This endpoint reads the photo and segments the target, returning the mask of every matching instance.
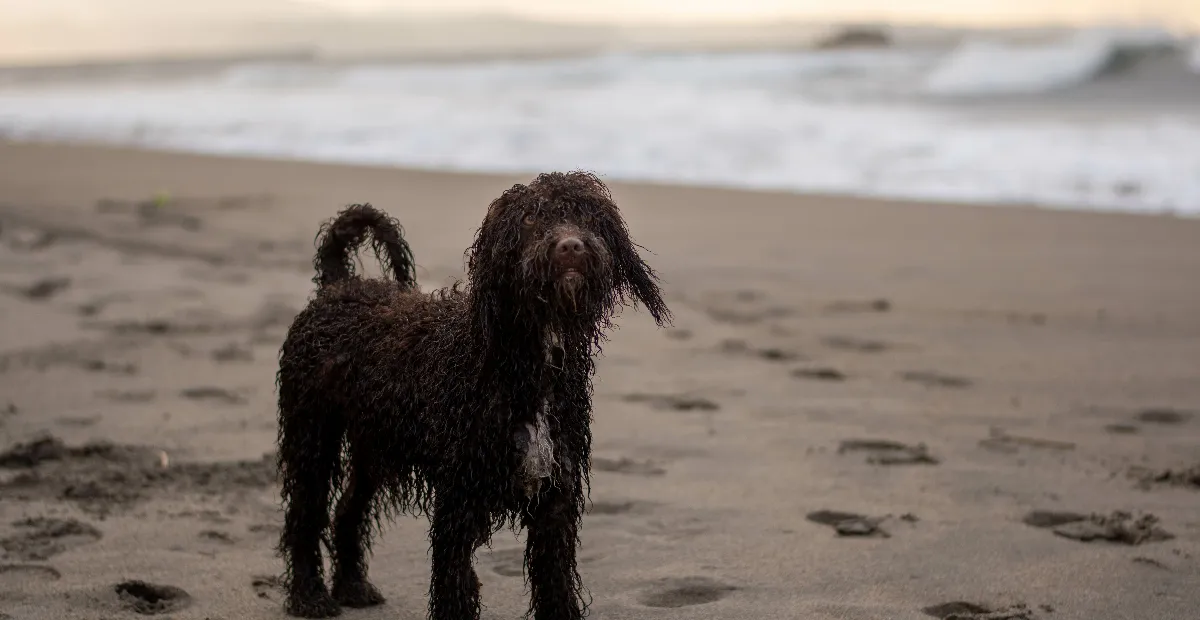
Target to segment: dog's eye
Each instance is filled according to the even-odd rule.
[[[524,215],[523,222],[524,226],[531,226],[535,224],[537,220],[536,215],[532,213]]]

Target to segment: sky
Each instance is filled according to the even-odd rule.
[[[193,0],[0,0],[0,20],[17,16],[81,19],[103,19],[121,15],[169,14],[292,13],[305,6],[367,13],[377,9],[430,12],[504,12],[530,17],[559,20],[635,22],[699,22],[760,21],[780,18],[1004,25],[1014,23],[1125,21],[1153,21],[1169,27],[1200,27],[1200,0],[207,0],[198,3]]]
[[[349,10],[405,9],[414,10],[505,11],[534,17],[577,20],[632,21],[754,21],[773,18],[860,19],[987,24],[1022,22],[1087,22],[1117,20],[1156,21],[1167,25],[1200,24],[1200,0],[766,0],[302,0],[308,3]]]

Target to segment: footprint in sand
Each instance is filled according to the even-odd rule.
[[[107,214],[120,214],[133,215],[138,225],[147,227],[156,226],[166,226],[177,227],[189,232],[194,232],[202,229],[204,220],[192,213],[182,212],[176,201],[163,197],[154,197],[145,200],[137,201],[125,201],[110,199],[102,199],[96,202],[96,212]]]
[[[648,503],[633,501],[593,501],[587,513],[593,515],[620,515],[634,513],[648,512],[650,507]]]
[[[524,564],[525,558],[525,549],[519,547],[489,551],[486,558],[491,564],[491,570],[500,576],[520,578],[525,576]],[[588,564],[596,560],[596,556],[584,555],[577,558],[579,564]]]
[[[811,368],[800,368],[792,371],[792,376],[798,378],[803,379],[834,382],[841,382],[847,380],[847,375],[841,371],[830,367],[815,367]]]
[[[141,403],[146,403],[152,401],[156,396],[155,390],[102,390],[95,393],[96,396],[113,402],[128,404]]]
[[[689,577],[671,578],[658,581],[639,597],[638,601],[644,606],[656,608],[678,608],[712,603],[722,599],[739,588],[706,577],[690,576]]]
[[[718,520],[711,514],[668,514],[644,519],[624,519],[619,521],[626,532],[641,537],[671,544],[675,544],[700,537],[710,533]],[[639,504],[633,512],[643,515],[650,513],[652,506],[648,504]]]
[[[1032,511],[1024,517],[1023,522],[1028,525],[1043,529],[1050,529],[1055,535],[1081,542],[1091,542],[1104,541],[1129,545],[1137,545],[1174,539],[1174,535],[1161,528],[1157,517],[1148,513],[1136,518],[1129,512],[1115,511],[1107,515],[1094,514],[1088,515],[1071,512],[1043,511]]]
[[[1145,470],[1140,468],[1131,470],[1130,475],[1138,479],[1138,485],[1143,488],[1149,488],[1160,485],[1181,487],[1200,491],[1200,463],[1188,467],[1175,469]]]
[[[246,398],[233,391],[218,387],[210,386],[200,386],[185,389],[180,392],[181,396],[190,400],[214,402],[222,404],[231,405],[242,404],[246,402]]]
[[[45,301],[66,290],[71,285],[71,279],[67,277],[47,277],[38,279],[24,286],[18,286],[4,287],[11,293],[31,301]]]
[[[796,352],[784,349],[773,347],[767,347],[752,351],[753,355],[761,359],[772,362],[789,362],[802,360],[803,356]]]
[[[1150,567],[1162,570],[1171,570],[1165,563],[1153,558],[1142,556],[1137,556],[1132,558],[1133,563]]]
[[[666,470],[651,461],[639,461],[624,457],[613,459],[601,457],[592,457],[591,465],[593,470],[597,471],[645,476],[658,476],[666,474]]]
[[[232,545],[238,543],[237,539],[228,533],[216,530],[204,530],[199,533],[198,536],[201,540],[228,545]]]
[[[132,580],[117,584],[113,588],[122,604],[127,608],[139,614],[146,615],[157,615],[171,613],[187,607],[192,601],[191,596],[184,590],[175,586],[155,584],[139,580]]]
[[[684,328],[669,328],[665,330],[665,335],[672,340],[690,340],[694,335],[691,330]]]
[[[57,235],[51,231],[30,227],[16,227],[6,226],[3,231],[3,240],[8,247],[16,251],[28,252],[42,250],[55,244],[58,239]]]
[[[844,336],[830,336],[822,339],[822,343],[829,348],[860,353],[880,353],[892,349],[892,345],[884,341]]]
[[[247,528],[250,533],[269,536],[278,536],[282,531],[282,526],[275,523],[264,523],[262,524],[252,524]]]
[[[997,609],[993,609],[983,605],[964,601],[953,601],[927,607],[921,610],[927,615],[942,620],[1034,620],[1033,612],[1026,604],[1019,604]]]
[[[78,365],[84,370],[90,372],[129,375],[136,375],[139,371],[139,367],[134,362],[120,362],[95,358],[81,360]]]
[[[1021,447],[1062,451],[1074,450],[1077,445],[1073,442],[1060,441],[1008,434],[1004,429],[992,428],[987,439],[980,440],[979,445],[987,449],[1008,453],[1018,452]]]
[[[251,362],[254,358],[252,350],[237,343],[228,343],[212,351],[211,355],[214,360],[220,364],[239,362]]]
[[[867,454],[866,463],[884,466],[905,465],[938,465],[941,461],[930,454],[927,447],[923,444],[912,446],[889,440],[857,439],[849,439],[841,442],[838,449],[838,454],[853,452],[863,452]]]
[[[55,422],[66,427],[82,428],[94,426],[101,420],[101,416],[69,416],[56,418]]]
[[[623,398],[626,402],[646,404],[655,409],[661,410],[684,411],[715,411],[720,408],[718,404],[706,398],[697,396],[662,394],[636,394],[626,394]]]
[[[1065,524],[1087,520],[1089,515],[1067,511],[1051,511],[1035,510],[1026,514],[1022,521],[1027,525],[1038,528],[1052,528]]]
[[[890,538],[891,534],[880,526],[889,517],[870,517],[853,513],[828,510],[819,510],[805,515],[808,521],[828,526],[833,527],[839,536],[846,537],[875,537]]]
[[[833,302],[825,306],[825,312],[833,314],[858,313],[881,313],[890,311],[893,307],[891,302],[884,298],[880,298],[872,300],[846,300]]]
[[[507,577],[524,577],[524,568],[525,550],[522,548],[512,548],[508,549],[491,551],[488,555],[488,559],[492,563],[491,570],[496,574]]]
[[[904,371],[899,373],[899,377],[904,381],[918,384],[928,388],[940,388],[961,389],[969,387],[973,385],[973,380],[959,376],[945,374],[934,371]]]
[[[1193,412],[1167,408],[1151,408],[1139,412],[1136,417],[1140,422],[1163,425],[1181,425],[1191,420],[1194,416]]]
[[[15,558],[26,561],[42,561],[69,550],[97,541],[102,537],[102,533],[92,525],[75,520],[43,517],[35,517],[16,521],[12,525],[17,529],[17,533],[0,540],[0,548]]]
[[[20,591],[34,583],[61,580],[61,572],[51,566],[32,564],[0,564],[0,592],[7,590],[13,590]],[[0,600],[3,600],[4,596],[0,594]]]
[[[259,598],[267,599],[275,601],[282,601],[285,597],[284,581],[278,576],[274,575],[254,575],[251,580],[251,587]]]
[[[731,325],[744,326],[760,324],[765,321],[791,316],[794,312],[791,308],[783,307],[768,307],[760,309],[738,308],[718,307],[714,306],[704,308],[704,312],[714,321]]]
[[[749,344],[742,340],[734,339],[726,339],[720,344],[719,349],[722,353],[733,355],[756,357],[769,362],[790,362],[803,360],[804,356],[794,351],[777,347],[752,348]]]

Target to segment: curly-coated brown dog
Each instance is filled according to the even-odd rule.
[[[286,519],[278,546],[286,563],[288,613],[309,618],[336,616],[342,606],[361,607],[383,603],[381,592],[366,579],[370,537],[384,518],[403,512],[429,516],[432,566],[428,616],[436,620],[465,620],[480,616],[480,587],[472,563],[474,552],[504,526],[527,529],[525,562],[531,595],[530,613],[539,620],[581,619],[586,609],[576,558],[579,526],[589,487],[593,362],[616,310],[639,300],[660,326],[671,320],[652,269],[641,258],[605,185],[586,173],[550,173],[509,189],[493,202],[467,254],[467,285],[422,294],[416,283],[411,252],[396,221],[369,205],[351,205],[320,229],[315,260],[317,295],[295,319],[280,352],[278,452]],[[369,279],[354,275],[354,253],[368,233],[390,279]],[[332,559],[332,589],[323,580],[322,540]]]

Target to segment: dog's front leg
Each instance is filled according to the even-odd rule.
[[[486,540],[490,529],[490,516],[485,506],[480,505],[472,491],[466,488],[438,489],[430,530],[432,558],[432,571],[430,591],[430,620],[476,620],[480,614],[480,585],[472,563],[473,552]]]
[[[581,581],[577,569],[576,553],[581,512],[579,502],[574,490],[580,482],[567,461],[564,480],[553,486],[547,484],[523,515],[523,521],[527,531],[526,561],[531,592],[531,609],[535,620],[578,620],[584,616]]]

